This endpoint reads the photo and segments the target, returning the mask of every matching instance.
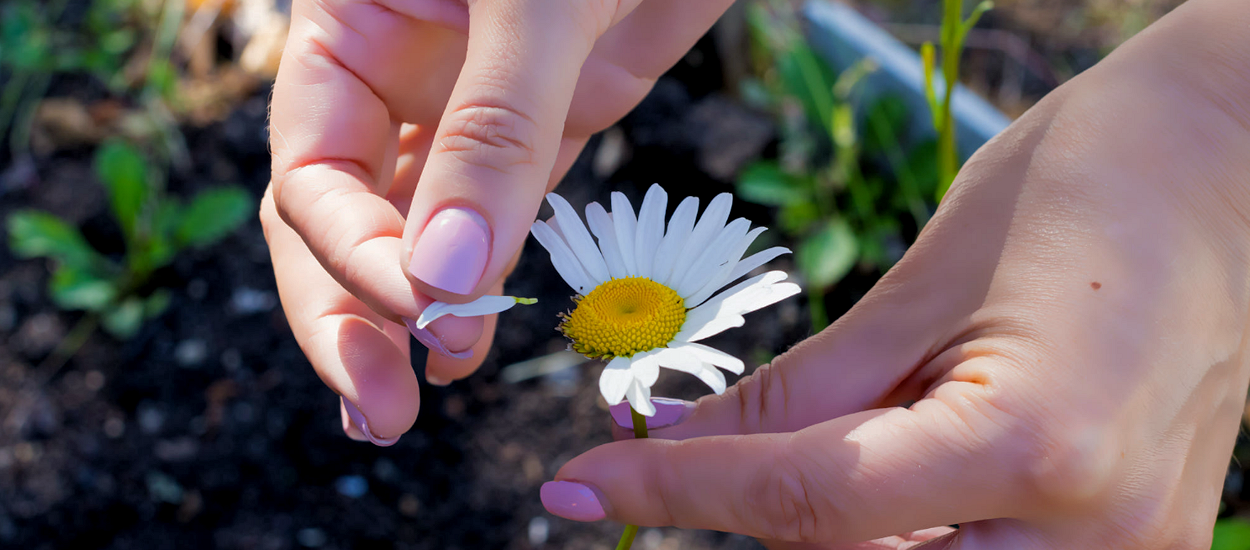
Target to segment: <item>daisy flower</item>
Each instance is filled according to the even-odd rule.
[[[572,341],[571,348],[588,357],[608,361],[600,379],[600,391],[611,406],[627,398],[632,408],[646,417],[656,414],[649,395],[662,367],[694,374],[719,394],[726,390],[726,380],[719,368],[741,375],[745,364],[731,355],[696,342],[745,323],[742,316],[800,292],[799,286],[785,281],[786,273],[772,270],[717,293],[722,288],[789,250],[776,246],[743,259],[747,248],[766,228],[750,229],[750,222],[742,217],[727,223],[733,196],[727,193],[715,197],[697,220],[698,198],[688,197],[679,204],[666,225],[667,193],[657,184],[647,191],[638,214],[623,193],[612,193],[610,214],[598,202],[586,206],[586,226],[568,201],[553,193],[546,196],[556,214],[550,222],[536,221],[530,231],[551,256],[554,267],[575,292],[576,308],[563,316],[559,330]]]

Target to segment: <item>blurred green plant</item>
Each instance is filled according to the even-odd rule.
[[[755,3],[746,8],[755,65],[761,69],[759,78],[745,81],[742,92],[746,101],[775,113],[780,130],[778,159],[762,159],[747,166],[737,175],[736,195],[750,202],[778,208],[778,226],[796,241],[795,260],[805,279],[814,331],[829,324],[823,300],[827,292],[857,265],[884,270],[897,261],[905,247],[900,220],[911,216],[917,229],[929,220],[931,205],[926,202],[936,184],[935,147],[931,141],[905,150],[900,142],[908,123],[907,106],[898,97],[876,97],[860,112],[855,87],[876,67],[866,60],[838,74],[813,51],[800,32],[793,13],[787,5]],[[868,174],[863,168],[874,159],[879,161]]]
[[[87,74],[100,81],[115,95],[132,98],[144,105],[158,125],[173,124],[163,112],[176,101],[177,74],[170,57],[184,10],[184,3],[179,1],[153,3],[136,0],[91,0],[82,17],[69,24],[64,21],[67,0],[44,2],[29,0],[9,0],[0,5],[0,81],[4,82],[0,95],[0,136],[7,136],[15,159],[26,156],[31,126],[37,106],[47,92],[55,74]],[[159,128],[157,133],[170,133]]]
[[[145,321],[161,314],[169,304],[170,292],[162,288],[150,289],[151,277],[155,271],[170,264],[178,253],[190,247],[203,248],[215,243],[236,229],[254,213],[253,198],[243,189],[232,185],[205,190],[185,204],[177,197],[164,192],[163,179],[138,150],[121,140],[110,140],[99,146],[95,156],[95,170],[108,195],[111,213],[121,231],[125,247],[124,257],[117,261],[94,249],[79,230],[51,213],[28,209],[12,213],[7,221],[11,250],[21,258],[50,258],[54,266],[48,289],[52,301],[62,309],[87,311],[92,323],[96,321],[110,334],[120,339],[131,338]]]
[[[1250,522],[1239,518],[1225,518],[1217,521],[1214,527],[1211,550],[1250,550]]]
[[[967,35],[984,13],[994,7],[990,0],[984,0],[975,7],[967,19],[963,19],[963,0],[944,0],[940,37],[940,42],[943,58],[941,66],[944,88],[944,92],[939,99],[934,85],[936,58],[935,45],[925,41],[921,49],[924,72],[924,81],[926,98],[932,114],[933,124],[938,136],[938,165],[940,172],[939,184],[936,191],[936,200],[940,202],[952,183],[960,166],[956,144],[956,127],[951,110],[951,101],[954,89],[959,77],[959,64]]]

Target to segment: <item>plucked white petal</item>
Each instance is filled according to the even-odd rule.
[[[601,252],[574,209],[564,198],[554,193],[550,193],[545,197],[555,212],[555,219],[559,221],[561,231],[565,240],[589,276],[598,284],[606,281],[610,278],[607,266]]]
[[[622,193],[615,192],[611,193],[612,217],[617,239],[617,243],[622,255],[622,259],[627,271],[632,274],[637,274],[637,265],[634,253],[635,249],[635,238],[637,222],[632,206],[628,200]]]
[[[553,231],[545,222],[537,221],[531,226],[531,233],[550,254],[553,265],[564,280],[579,294],[585,295],[596,286],[588,274],[586,274],[580,262],[562,238]]]
[[[664,237],[656,253],[652,271],[652,280],[666,284],[678,259],[678,253],[692,232],[698,209],[698,199],[694,197],[687,197],[678,206],[669,220]]]
[[[626,358],[618,357],[609,362],[605,367],[600,378],[600,387],[601,393],[610,406],[621,402],[627,391],[634,382],[634,376],[630,366],[630,361]]]
[[[728,257],[738,243],[748,232],[750,222],[744,218],[738,218],[728,224],[698,255],[689,269],[681,280],[671,288],[684,298],[689,298],[709,281],[716,271],[729,261]],[[687,302],[687,308],[695,305]]]
[[[728,278],[724,283],[730,283],[747,274],[753,270],[780,256],[791,252],[788,248],[777,246],[759,252],[739,261],[730,274]]]
[[[740,326],[744,323],[743,314],[765,307],[800,292],[799,287],[792,283],[781,283],[788,276],[782,271],[770,271],[743,282],[719,294],[710,300],[688,312],[686,320],[681,330],[674,338],[675,341],[692,342],[717,334],[727,329]]]
[[[730,254],[726,257],[727,261],[716,268],[703,286],[685,301],[686,308],[696,307],[725,285],[729,280],[730,275],[737,265],[750,244],[767,229],[763,227],[758,227],[751,230],[736,243]]]
[[[650,400],[650,387],[641,383],[640,381],[635,380],[628,389],[627,396],[631,406],[635,410],[640,414],[648,417],[652,416],[657,412]]]
[[[591,202],[586,209],[587,221],[591,231],[599,239],[599,246],[612,278],[623,278],[629,276],[622,259],[621,254],[612,220],[603,207],[597,202]]]
[[[659,184],[653,184],[647,192],[639,212],[636,231],[635,245],[636,275],[654,279],[652,270],[656,253],[664,235],[665,219],[667,207],[667,194]]]
[[[699,343],[688,342],[686,343],[672,344],[671,347],[675,349],[680,349],[697,357],[699,361],[717,366],[725,369],[735,374],[743,374],[745,366],[744,362],[738,358],[716,349]]]
[[[468,317],[485,315],[500,312],[509,309],[518,303],[517,297],[507,296],[486,295],[468,303],[458,304],[453,304],[437,301],[432,303],[424,309],[415,322],[418,329],[423,329],[435,320],[446,315],[451,315],[459,317]]]

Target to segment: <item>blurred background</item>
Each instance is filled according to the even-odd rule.
[[[0,548],[508,548],[613,548],[620,525],[571,523],[544,512],[537,490],[568,458],[610,440],[606,408],[595,383],[602,366],[569,356],[554,326],[570,294],[538,247],[528,247],[506,291],[541,301],[504,313],[494,349],[477,375],[444,388],[422,385],[422,412],[413,430],[388,449],[351,441],[342,434],[336,396],[320,383],[292,338],[277,299],[267,248],[254,212],[268,180],[267,101],[288,26],[288,0],[5,0],[0,3],[0,381]],[[634,113],[593,139],[560,188],[574,205],[605,199],[616,189],[636,200],[655,181],[675,196],[736,193],[734,214],[772,228],[756,246],[786,245],[797,252],[774,263],[800,279],[806,294],[751,315],[748,326],[709,342],[757,366],[824,326],[851,307],[903,253],[932,214],[945,180],[942,120],[935,121],[922,88],[922,43],[940,41],[942,0],[883,0],[853,3],[741,0],[655,87]],[[953,110],[961,157],[1051,91],[1181,2],[1174,0],[999,0],[962,36],[963,47]],[[1250,549],[1242,459],[1230,466],[1215,549]],[[635,549],[760,549],[748,538],[711,532],[643,528]],[[707,391],[695,378],[666,371],[654,393],[692,399]],[[414,367],[421,374],[425,349],[418,347]]]

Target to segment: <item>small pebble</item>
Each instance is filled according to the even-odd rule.
[[[103,425],[103,429],[106,436],[113,439],[121,438],[125,431],[125,424],[123,419],[119,417],[113,416],[106,419]]]
[[[324,532],[320,528],[311,527],[298,530],[296,537],[298,542],[303,546],[309,548],[320,548],[327,542],[327,538]]]
[[[664,541],[664,537],[663,533],[660,529],[652,528],[643,532],[640,538],[641,548],[648,550],[656,550],[660,548]]]
[[[187,437],[177,439],[157,441],[154,447],[154,453],[158,459],[168,462],[184,461],[195,456],[198,451],[198,444],[195,439]]]
[[[146,483],[150,497],[156,501],[176,504],[182,501],[183,493],[183,489],[174,478],[160,471],[153,470],[149,472],[145,478]]]
[[[5,301],[6,302],[0,302],[0,332],[7,333],[12,331],[16,325],[17,314],[14,308],[9,302]]]
[[[368,483],[364,477],[357,475],[340,476],[335,482],[335,488],[340,494],[349,498],[358,498],[366,494],[368,490]]]
[[[84,376],[84,384],[87,389],[93,392],[99,391],[105,385],[105,377],[99,370],[90,370]]]
[[[148,434],[152,434],[160,431],[164,423],[164,413],[156,406],[149,402],[145,402],[138,405],[137,416],[137,421],[141,431]]]
[[[186,368],[190,368],[198,366],[203,363],[208,354],[208,349],[207,345],[203,340],[197,339],[188,339],[178,343],[174,351],[175,360],[179,366]]]
[[[240,352],[235,348],[228,348],[222,352],[220,359],[222,366],[228,371],[232,372],[238,370],[242,365],[242,360]]]
[[[420,510],[420,502],[415,495],[408,493],[404,493],[400,498],[398,502],[398,508],[401,514],[408,517],[416,517]]]
[[[249,403],[240,401],[234,404],[233,408],[233,417],[235,421],[241,424],[249,424],[253,422],[255,415],[253,406]]]
[[[273,292],[258,290],[246,287],[235,288],[231,298],[230,305],[231,311],[239,315],[247,315],[271,311],[277,304],[277,298]]]
[[[549,536],[549,523],[547,519],[541,516],[538,516],[531,519],[528,525],[527,534],[530,545],[535,547],[544,545],[547,541]]]
[[[204,299],[207,295],[208,286],[206,281],[198,278],[192,280],[187,284],[186,291],[188,296],[194,300],[199,301]]]
[[[374,463],[373,472],[374,476],[383,481],[390,481],[395,479],[398,475],[399,471],[395,464],[389,459],[385,457],[381,457]]]

